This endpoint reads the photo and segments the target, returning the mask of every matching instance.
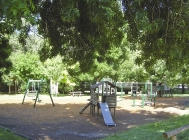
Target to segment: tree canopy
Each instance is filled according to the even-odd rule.
[[[121,11],[121,7],[117,1],[113,0],[105,0],[101,1],[93,0],[81,0],[77,1],[73,0],[55,0],[51,1],[41,1],[36,4],[36,8],[40,15],[39,21],[39,33],[46,37],[49,43],[43,46],[42,52],[47,52],[46,54],[42,53],[44,57],[49,57],[54,56],[58,54],[62,55],[66,61],[73,62],[80,62],[80,67],[85,71],[90,68],[91,64],[94,62],[94,58],[99,57],[102,59],[107,50],[108,50],[113,46],[119,46],[123,37],[123,34],[121,29],[124,23],[123,19],[123,15]],[[46,46],[51,45],[48,47]]]
[[[148,67],[154,65],[157,60],[161,59],[166,61],[166,65],[170,70],[189,62],[189,51],[188,47],[189,35],[189,8],[188,4],[189,4],[188,0],[123,0],[125,18],[128,22],[130,27],[129,29],[128,38],[134,45],[139,44],[137,49],[141,50],[141,55],[138,59],[137,63],[145,63],[145,66]],[[135,48],[137,47],[132,47]]]
[[[3,70],[7,71],[10,69],[11,65],[10,60],[9,62],[8,58],[11,53],[11,45],[9,45],[9,38],[12,33],[16,30],[19,30],[23,32],[23,34],[25,34],[30,30],[26,31],[26,27],[23,23],[23,19],[24,19],[32,24],[33,23],[32,20],[33,18],[29,9],[27,9],[27,5],[29,5],[29,2],[17,0],[11,1],[13,0],[1,0],[0,3],[0,78],[2,75]],[[20,36],[20,37],[23,43],[25,41],[24,36]]]
[[[73,75],[72,80],[77,79],[78,81],[87,80],[99,80],[107,75],[115,80],[128,80],[141,81],[147,79],[151,76],[151,80],[158,80],[165,76],[171,80],[179,81],[183,83],[188,82],[187,78],[189,59],[189,51],[188,47],[189,41],[189,0],[76,0],[31,0],[27,1],[15,0],[0,0],[0,77],[4,72],[9,70],[11,65],[10,61],[16,61],[13,59],[8,59],[12,51],[20,50],[19,55],[14,57],[22,56],[21,53],[25,53],[22,60],[23,62],[31,57],[29,53],[34,53],[34,60],[38,61],[39,57],[36,53],[40,53],[41,64],[49,69],[46,72],[49,77],[59,77],[59,75],[54,75],[50,74],[55,69],[53,64],[52,69],[47,66],[51,63],[59,65],[56,71],[62,71],[61,67],[65,67],[66,74],[63,72],[60,77],[63,75]],[[58,55],[61,58],[48,59]],[[14,36],[18,39],[19,43],[13,40]],[[32,65],[37,62],[31,61]],[[137,66],[133,63],[142,64]],[[145,71],[144,67],[149,71]]]

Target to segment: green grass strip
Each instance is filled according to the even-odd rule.
[[[23,138],[14,134],[8,130],[7,130],[0,128],[0,140],[27,140]]]
[[[189,124],[189,116],[187,115],[183,115],[185,116],[175,117],[168,120],[161,121],[153,123],[140,126],[121,133],[119,133],[113,136],[110,136],[103,139],[105,140],[165,140],[165,138],[163,136],[163,132],[164,132],[178,128],[183,126]],[[189,130],[177,135],[177,140],[189,140]]]

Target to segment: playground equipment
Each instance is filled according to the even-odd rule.
[[[122,91],[120,92],[122,96],[123,95],[125,94],[124,88],[128,85],[125,85],[128,83],[122,82],[118,82],[114,83],[116,84],[116,86]],[[129,86],[129,88],[130,88],[130,87]],[[127,93],[128,93],[128,92],[127,91]]]
[[[57,97],[58,93],[58,82],[54,82],[51,78],[50,83],[50,94],[52,95],[56,95]]]
[[[173,94],[170,88],[165,84],[159,83],[157,87],[157,93],[158,95],[156,96],[163,97],[173,97]]]
[[[100,108],[101,108],[104,121],[107,126],[115,126],[115,124],[111,116],[111,114],[109,110],[108,104],[106,103],[99,103]]]
[[[154,108],[155,107],[156,95],[157,95],[155,89],[153,91],[153,87],[152,82],[147,81],[145,84],[145,88],[144,91],[146,96],[145,97],[143,93],[142,96],[143,96],[142,99],[142,106],[144,106],[146,104],[153,104]]]
[[[31,97],[35,97],[34,108],[36,107],[36,102],[39,101],[39,95],[41,91],[43,85],[45,81],[43,80],[29,80],[27,84],[26,91],[25,91],[23,99],[22,104],[24,104],[24,102],[26,95]],[[49,93],[50,98],[53,106],[55,106],[55,105],[52,98],[51,94]]]
[[[153,89],[153,87],[152,82],[146,81],[148,82],[142,83],[133,83],[131,87],[131,92],[133,99],[133,106],[135,106],[135,100],[137,96],[137,92],[138,94],[139,92],[140,87],[141,89],[140,93],[142,101],[141,102],[142,107],[144,107],[145,104],[153,104],[154,107],[155,105],[156,97],[157,93],[156,89]]]
[[[131,94],[132,96],[136,96],[137,93],[139,88],[138,85],[138,83],[136,82],[132,82],[131,87]]]
[[[97,106],[98,112],[99,115],[99,109],[101,109],[102,114],[105,124],[105,125],[110,126],[116,126],[116,125],[113,120],[111,114],[111,108],[113,108],[114,110],[114,118],[115,116],[115,110],[117,104],[116,101],[116,95],[117,87],[113,84],[111,82],[105,81],[101,81],[103,82],[100,82],[91,86],[90,93],[91,96],[90,101],[80,112],[81,115],[89,106],[90,108],[90,114],[94,116],[96,111],[95,107],[96,108]],[[99,97],[101,94],[101,100],[100,102]]]
[[[136,98],[139,87],[138,88],[138,83],[136,83],[132,82],[131,85],[131,94],[133,98],[133,106],[135,106],[135,98]]]

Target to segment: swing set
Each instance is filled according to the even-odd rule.
[[[39,94],[41,93],[42,87],[45,82],[45,80],[33,80],[29,79],[27,84],[26,91],[25,91],[23,99],[22,104],[24,104],[24,102],[26,95],[29,97],[35,97],[34,108],[36,107],[36,102],[39,101],[40,101],[39,98]],[[49,93],[50,98],[53,106],[55,106],[55,105],[52,98],[51,94]]]

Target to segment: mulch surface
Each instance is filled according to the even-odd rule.
[[[130,128],[147,123],[159,121],[173,116],[180,115],[189,114],[188,106],[189,106],[188,98],[161,98],[157,99],[157,103],[155,108],[150,106],[141,107],[141,100],[136,100],[136,106],[132,107],[133,101],[131,98],[118,98],[115,121],[116,123],[116,127],[109,127],[105,126],[102,115],[97,116],[93,117],[89,115],[89,109],[85,110],[84,114],[79,114],[79,112],[88,102],[89,97],[85,96],[75,97],[70,96],[62,97],[54,97],[55,107],[52,107],[49,97],[45,95],[39,96],[42,102],[38,103],[35,109],[33,107],[33,100],[27,96],[24,105],[21,104],[23,95],[0,95],[0,125],[10,129],[14,132],[20,134],[24,135],[28,138],[34,140],[94,140],[102,138],[109,135],[128,130]]]

